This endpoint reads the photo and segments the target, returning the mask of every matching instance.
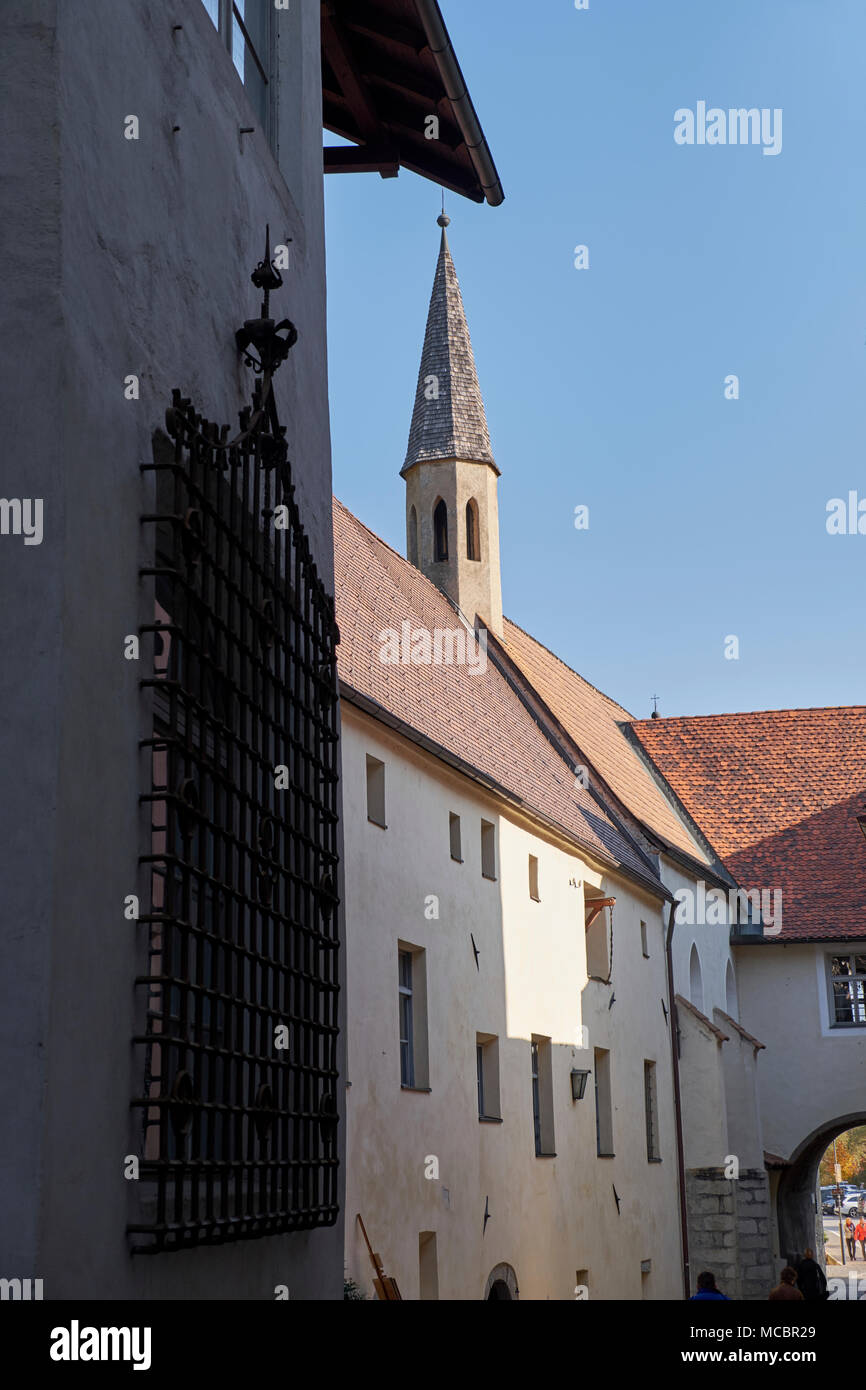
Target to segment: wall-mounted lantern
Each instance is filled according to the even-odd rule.
[[[582,1099],[585,1092],[587,1080],[590,1073],[588,1070],[582,1070],[572,1069],[570,1073],[572,1100],[575,1102]]]

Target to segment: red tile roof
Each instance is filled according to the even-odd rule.
[[[590,851],[621,866],[657,893],[663,890],[648,865],[590,792],[584,789],[550,743],[506,679],[488,658],[485,669],[473,672],[465,665],[393,665],[381,661],[382,634],[387,628],[399,632],[407,619],[413,629],[457,629],[461,621],[444,595],[412,565],[372,533],[335,499],[333,510],[335,547],[335,600],[341,640],[337,650],[340,685],[374,703],[419,734],[497,784]]]
[[[592,765],[624,805],[662,840],[703,863],[710,862],[700,845],[692,838],[637,753],[630,745],[617,725],[633,720],[628,711],[594,687],[518,626],[506,619],[504,623],[504,647],[558,721],[579,747],[588,764]]]
[[[630,725],[651,759],[743,889],[782,889],[783,929],[774,940],[866,938],[866,842],[856,820],[866,804],[866,706],[641,720]]]

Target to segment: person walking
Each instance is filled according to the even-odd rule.
[[[866,1219],[861,1215],[854,1231],[854,1242],[851,1242],[856,1246],[856,1241],[860,1241],[864,1259],[866,1259]],[[856,1247],[852,1254],[852,1258],[856,1258]]]
[[[845,1220],[844,1227],[845,1240],[848,1250],[849,1258],[853,1260],[856,1258],[856,1238],[855,1224],[850,1216]]]
[[[810,1247],[805,1250],[804,1258],[797,1265],[797,1285],[806,1301],[816,1301],[828,1298],[826,1277],[820,1265],[814,1260],[814,1250]]]
[[[707,1300],[719,1300],[730,1301],[716,1286],[714,1273],[708,1271],[700,1272],[697,1278],[697,1293],[688,1301]]]
[[[780,1282],[768,1295],[768,1301],[804,1301],[804,1294],[796,1287],[797,1271],[789,1265],[781,1271]]]

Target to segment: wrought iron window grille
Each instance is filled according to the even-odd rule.
[[[141,1148],[135,1219],[127,1227],[134,1251],[154,1253],[332,1225],[338,1216],[337,1105],[338,929],[336,624],[333,603],[317,573],[296,503],[285,437],[274,402],[273,376],[298,338],[293,324],[269,317],[269,294],[283,282],[271,259],[268,233],[264,258],[250,277],[264,295],[260,316],[237,331],[237,346],[258,376],[235,437],[202,417],[176,389],[144,473],[153,475],[153,510],[142,516],[154,561],[141,571],[153,605],[140,629],[149,723],[141,744],[148,771],[142,796],[148,848],[140,858],[149,891],[148,909],[140,917],[142,971],[136,979],[141,1018],[133,1041],[139,1082],[132,1101]]]

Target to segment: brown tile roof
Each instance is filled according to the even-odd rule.
[[[850,707],[789,710],[636,721],[631,727],[653,761],[743,889],[782,889],[782,932],[773,940],[866,938],[866,841],[855,819],[866,802],[866,707]]]
[[[514,623],[505,619],[503,644],[507,652],[581,751],[588,764],[593,767],[627,808],[662,840],[702,863],[710,864],[710,860],[676,815],[647,768],[617,726],[622,722],[631,722],[632,717],[624,708],[595,688]]]
[[[338,649],[338,671],[341,685],[373,702],[420,735],[497,784],[591,852],[620,865],[657,893],[662,891],[658,879],[590,793],[583,788],[547,740],[508,682],[488,658],[485,669],[472,674],[466,665],[394,665],[381,662],[382,634],[387,628],[400,632],[403,621],[432,633],[436,628],[455,630],[461,622],[444,595],[412,565],[372,533],[335,499],[333,510],[335,546],[335,599],[341,639]]]

